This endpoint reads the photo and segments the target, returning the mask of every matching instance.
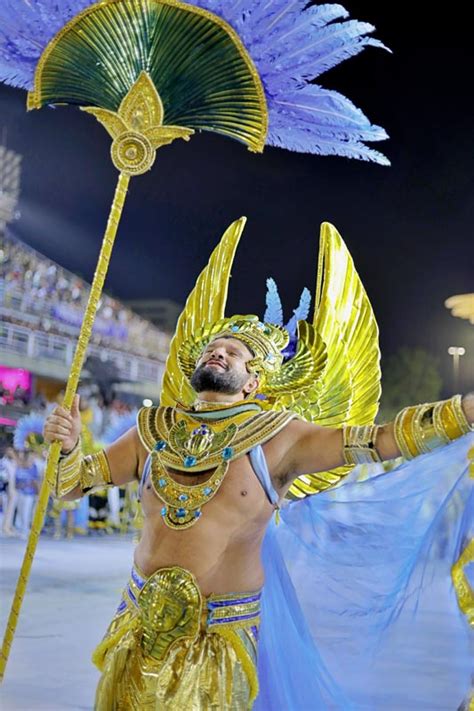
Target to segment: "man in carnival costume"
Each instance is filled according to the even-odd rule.
[[[369,686],[355,691],[351,681],[364,679],[369,653],[375,650],[389,624],[394,631],[413,601],[422,609],[433,544],[444,529],[453,495],[463,506],[445,549],[446,578],[451,567],[461,610],[469,614],[470,600],[463,572],[469,505],[466,435],[473,421],[473,397],[404,409],[392,425],[374,427],[380,388],[377,328],[370,305],[341,238],[330,225],[323,229],[314,319],[283,327],[278,309],[270,309],[263,321],[251,316],[224,317],[230,266],[243,225],[242,219],[229,228],[189,297],[170,350],[159,407],[140,410],[136,427],[103,451],[83,456],[79,442],[80,422],[77,398],[71,412],[60,408],[47,419],[45,437],[61,443],[63,455],[56,468],[58,446],[53,446],[47,472],[58,498],[73,499],[95,489],[140,479],[144,524],[132,574],[115,616],[93,658],[103,673],[97,692],[96,709],[262,709],[269,710],[351,708],[345,690],[358,707],[371,707]],[[384,47],[369,36],[373,26],[348,19],[341,5],[315,5],[304,0],[181,1],[177,0],[36,0],[7,0],[0,6],[0,78],[29,90],[29,108],[73,102],[98,119],[112,137],[111,157],[120,175],[76,354],[85,351],[129,179],[151,169],[157,148],[205,129],[235,138],[257,153],[268,145],[304,152],[343,156],[388,164],[386,157],[364,144],[387,136],[345,97],[314,82],[322,73],[370,45]],[[466,691],[469,675],[455,662],[466,648],[465,629],[452,624],[453,664],[443,677],[454,708]],[[401,455],[409,462],[386,475],[355,483],[344,478],[353,465]],[[69,405],[82,364],[79,355],[72,365],[66,400]],[[289,497],[277,526],[272,513]],[[415,656],[411,661],[422,673],[428,662]],[[425,502],[434,513],[429,522],[423,514]]]
[[[314,322],[300,320],[294,335],[272,320],[272,303],[263,322],[255,316],[223,317],[232,258],[244,223],[243,218],[230,226],[198,280],[177,325],[163,382],[162,406],[140,409],[135,427],[104,451],[84,458],[78,439],[80,428],[77,400],[71,414],[59,408],[47,419],[45,438],[62,441],[63,455],[57,470],[56,496],[74,499],[96,487],[120,485],[140,478],[144,525],[131,577],[107,634],[93,656],[103,673],[97,692],[96,709],[194,708],[199,709],[244,709],[252,706],[269,709],[351,708],[310,641],[312,602],[323,594],[323,587],[310,588],[316,568],[334,582],[341,572],[341,559],[317,560],[349,545],[360,566],[354,569],[353,600],[333,588],[331,605],[336,615],[364,609],[382,626],[409,593],[414,575],[402,572],[415,555],[426,565],[426,536],[433,523],[420,518],[420,471],[427,470],[437,494],[438,517],[454,484],[465,498],[467,442],[451,452],[451,468],[443,486],[438,469],[446,467],[446,444],[469,432],[474,418],[474,396],[405,408],[390,425],[373,425],[380,392],[378,333],[372,309],[343,241],[333,226],[323,224]],[[411,462],[373,481],[374,501],[364,500],[366,526],[376,522],[378,532],[361,538],[358,526],[323,551],[315,524],[322,530],[326,491],[340,483],[355,464],[402,457],[407,460],[440,448],[418,461]],[[394,558],[379,582],[375,566],[365,600],[358,599],[359,568],[380,565],[380,555]],[[397,485],[399,501],[389,499],[391,522],[383,512],[387,482]],[[294,569],[281,573],[276,546],[293,559]],[[281,510],[282,525],[268,525],[288,495],[294,500]],[[298,668],[285,675],[281,657],[286,652]],[[349,585],[352,563],[346,560],[346,580],[339,580],[339,588]],[[347,500],[345,507],[357,515],[357,502]],[[341,649],[337,659],[343,665],[349,651]],[[310,559],[298,570],[298,553]],[[404,518],[394,527],[397,510]],[[377,584],[386,590],[382,601]],[[343,493],[350,483],[333,490]]]

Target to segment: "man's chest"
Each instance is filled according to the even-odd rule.
[[[271,500],[275,504],[278,498],[272,490],[271,478],[263,455],[256,461],[252,454],[257,448],[262,455],[262,445],[277,436],[293,417],[292,413],[267,411],[257,413],[245,410],[245,404],[242,412],[238,407],[236,412],[227,409],[223,412],[195,413],[184,412],[174,408],[158,408],[140,413],[138,418],[139,432],[143,443],[151,450],[148,462],[148,478],[151,489],[161,504],[160,512],[166,525],[171,528],[183,530],[194,525],[204,513],[222,506],[234,511],[240,508],[245,509],[262,501],[266,505]]]
[[[182,504],[176,508],[184,509],[188,506],[193,506],[199,503],[199,518],[229,517],[247,520],[271,515],[274,507],[270,502],[258,477],[252,466],[248,455],[244,455],[228,464],[227,470],[217,490],[213,496],[206,496],[207,491],[211,488],[213,471],[206,471],[198,473],[185,473],[174,470],[167,470],[168,478],[177,485],[175,498]],[[142,506],[146,514],[157,513],[163,515],[165,505],[173,505],[173,501],[166,500],[156,478],[148,477],[142,492]],[[202,497],[202,501],[192,500],[190,494],[198,489]],[[180,501],[179,497],[184,495],[189,498]]]

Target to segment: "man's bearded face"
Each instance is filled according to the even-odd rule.
[[[206,348],[200,358],[191,379],[191,385],[197,393],[208,391],[224,393],[231,395],[235,395],[244,391],[246,384],[254,378],[247,370],[247,362],[252,359],[253,355],[246,345],[237,339],[229,337],[214,340]]]

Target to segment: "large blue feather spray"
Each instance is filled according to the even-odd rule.
[[[196,0],[193,4],[210,11],[226,20],[239,34],[261,77],[269,110],[269,129],[266,144],[299,152],[344,156],[389,165],[389,160],[379,152],[365,145],[365,141],[379,141],[388,137],[384,129],[371,123],[365,115],[344,96],[313,83],[321,74],[370,46],[387,49],[380,41],[367,36],[375,30],[371,24],[348,19],[348,12],[339,4],[309,5],[307,0]],[[2,0],[0,7],[0,80],[17,87],[31,89],[36,65],[43,50],[56,33],[77,13],[93,3],[88,0]]]

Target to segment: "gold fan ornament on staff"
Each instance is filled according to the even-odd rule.
[[[84,107],[83,110],[95,116],[106,129],[113,140],[111,147],[111,157],[116,168],[122,173],[128,176],[140,175],[151,169],[156,157],[156,149],[170,143],[177,138],[187,140],[194,133],[193,129],[177,126],[163,126],[164,111],[161,99],[150,77],[146,72],[142,72],[137,80],[121,103],[118,112],[92,107]]]

